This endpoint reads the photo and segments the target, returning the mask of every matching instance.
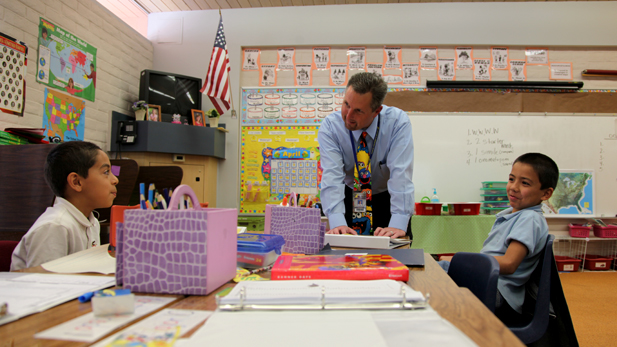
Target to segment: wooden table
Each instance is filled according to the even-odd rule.
[[[408,283],[412,288],[430,296],[429,303],[440,315],[458,328],[480,346],[524,346],[518,338],[506,327],[466,288],[459,288],[439,266],[429,254],[425,254],[425,268],[410,268],[410,279]],[[29,316],[8,324],[0,326],[0,347],[11,346],[65,346],[70,347],[87,346],[87,343],[56,340],[43,340],[33,338],[34,334],[85,314],[91,311],[91,305],[74,300],[43,312]],[[206,296],[171,296],[178,299],[169,304],[165,308],[203,310],[216,310],[216,305],[214,293]],[[229,283],[218,289],[215,293],[234,284]],[[192,335],[199,327],[182,336],[187,337]]]

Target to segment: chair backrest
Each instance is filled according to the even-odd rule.
[[[183,176],[183,171],[181,167],[177,166],[141,166],[137,177],[136,184],[133,190],[129,204],[134,205],[139,204],[139,183],[145,183],[146,191],[151,183],[155,184],[156,189],[161,193],[163,188],[170,188],[174,189],[181,184]]]
[[[119,167],[118,177],[119,181],[116,187],[117,191],[116,197],[114,200],[114,205],[128,205],[136,183],[139,170],[139,167],[136,161],[132,159],[112,159],[110,160],[112,167]],[[111,208],[97,209],[99,216],[99,220],[103,226],[110,222],[111,218]]]
[[[453,256],[448,270],[448,274],[459,287],[466,287],[493,312],[495,311],[496,298],[497,292],[497,283],[499,275],[499,265],[496,259],[492,256],[486,254],[478,253],[458,252]]]
[[[34,144],[32,145],[6,145],[0,146],[0,168],[2,168],[2,178],[0,182],[0,196],[4,197],[0,201],[0,239],[7,240],[20,240],[46,208],[52,206],[54,199],[54,194],[45,182],[44,175],[44,167],[48,152],[57,145],[53,144]]]
[[[11,260],[12,258],[12,254],[16,246],[18,245],[19,241],[10,241],[4,240],[0,242],[0,272],[6,272],[10,271]]]
[[[537,297],[533,312],[533,316],[529,322],[524,326],[508,327],[523,343],[528,344],[532,343],[540,339],[547,330],[549,322],[549,311],[551,292],[551,266],[554,261],[553,252],[553,243],[556,236],[549,234],[547,240],[543,253],[540,255],[539,262],[528,283],[528,287],[537,284]]]

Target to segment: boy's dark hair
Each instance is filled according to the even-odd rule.
[[[47,157],[44,169],[45,180],[55,195],[64,198],[67,182],[67,178],[70,173],[74,172],[87,179],[89,169],[95,165],[100,148],[95,144],[84,141],[71,141],[59,144],[50,151]]]
[[[559,170],[557,164],[549,157],[540,153],[527,153],[518,157],[514,162],[515,163],[519,162],[530,165],[538,175],[541,185],[541,189],[551,188],[555,189],[559,178]]]

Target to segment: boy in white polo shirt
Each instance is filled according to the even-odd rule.
[[[106,153],[93,143],[80,141],[73,141],[60,144],[49,152],[45,165],[45,180],[56,196],[53,207],[49,207],[36,221],[17,246],[12,254],[11,271],[37,266],[41,264],[73,253],[100,245],[100,223],[92,214],[93,209],[110,207],[116,195],[118,180],[111,171],[110,161]]]

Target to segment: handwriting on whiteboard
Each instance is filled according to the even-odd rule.
[[[466,150],[466,165],[491,164],[496,164],[502,166],[510,166],[514,159],[514,149],[512,143],[499,136],[500,129],[493,127],[480,128],[467,129]]]

